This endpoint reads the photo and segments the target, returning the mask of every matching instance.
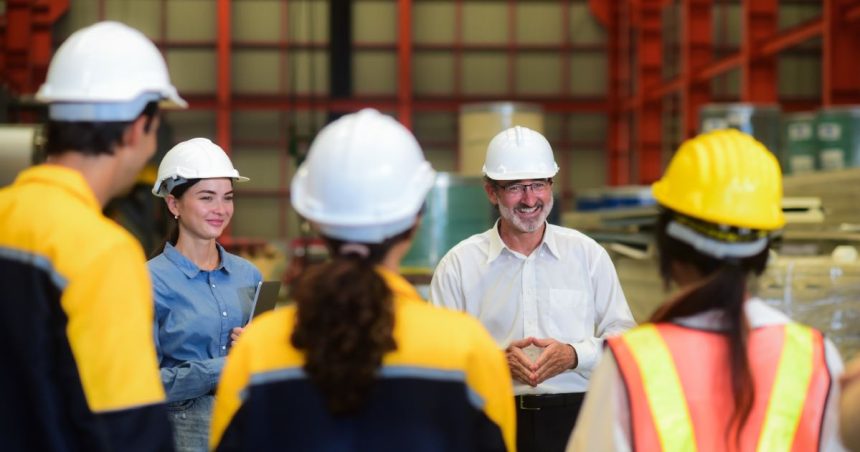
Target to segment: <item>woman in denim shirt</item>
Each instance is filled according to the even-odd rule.
[[[148,262],[153,283],[156,308],[155,336],[161,376],[165,388],[177,451],[206,451],[215,388],[231,343],[238,338],[249,318],[256,286],[262,279],[257,268],[245,259],[226,252],[216,241],[229,223],[233,213],[233,182],[249,180],[240,176],[222,149],[207,139],[196,138],[177,145],[166,154],[160,165],[153,193],[165,199],[169,210],[177,222],[162,252]]]

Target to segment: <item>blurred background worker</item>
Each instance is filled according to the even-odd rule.
[[[772,233],[784,225],[781,172],[776,158],[760,142],[736,130],[718,130],[686,141],[674,156],[663,178],[653,185],[653,192],[662,209],[656,227],[660,269],[665,284],[676,283],[681,290],[654,313],[652,321],[609,341],[609,348],[594,375],[582,415],[567,449],[580,451],[603,450],[691,450],[714,451],[739,450],[841,450],[837,435],[838,386],[832,379],[842,371],[842,362],[835,348],[819,331],[794,322],[749,293],[748,282],[765,269]]]
[[[0,433],[4,450],[135,450],[148,451],[172,449],[164,405],[164,392],[159,380],[152,332],[153,310],[151,287],[141,247],[130,234],[102,215],[102,207],[113,197],[125,191],[155,151],[160,102],[185,107],[170,80],[160,52],[143,34],[118,22],[101,22],[74,33],[57,49],[37,98],[50,104],[47,131],[47,163],[23,171],[12,186],[0,192],[0,319],[5,355],[0,387]]]
[[[611,261],[606,251],[593,240],[574,230],[548,224],[546,219],[553,206],[552,177],[559,171],[550,144],[540,133],[517,125],[500,133],[488,144],[484,168],[486,195],[500,213],[500,218],[490,230],[462,241],[444,256],[435,271],[431,285],[431,299],[434,304],[466,312],[478,318],[489,331],[500,348],[507,348],[508,363],[515,382],[517,414],[517,447],[522,452],[550,452],[563,450],[577,417],[591,372],[596,364],[604,338],[622,332],[635,325]]]
[[[175,145],[162,159],[152,193],[165,199],[168,210],[176,222],[162,250],[148,264],[153,281],[156,311],[156,344],[162,381],[167,394],[168,409],[178,451],[206,451],[215,389],[231,342],[237,339],[250,317],[256,288],[263,278],[257,268],[247,260],[226,251],[216,240],[228,226],[234,212],[234,182],[248,181],[235,168],[223,149],[204,138],[195,138]]]
[[[307,159],[299,168],[291,186],[291,201],[298,212],[317,226],[331,251],[332,261],[311,268],[292,288],[296,305],[257,318],[231,352],[218,388],[210,445],[218,450],[459,451],[501,451],[514,449],[514,418],[510,378],[502,355],[480,325],[467,316],[426,306],[412,286],[397,273],[400,261],[409,249],[426,195],[436,176],[413,135],[395,120],[369,109],[345,116],[324,128],[312,143]]]

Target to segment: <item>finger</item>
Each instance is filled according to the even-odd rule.
[[[530,384],[529,381],[528,377],[522,374],[513,372],[511,374],[513,379],[518,382],[525,384]]]
[[[517,373],[521,382],[531,385],[535,377],[532,369],[531,368],[531,364],[520,350],[516,349],[515,350],[507,354],[508,363],[512,373]]]
[[[535,366],[536,370],[545,365],[548,361],[557,357],[558,352],[559,348],[551,345],[543,349],[543,350],[535,362]]]
[[[527,375],[531,373],[529,367],[524,363],[513,353],[508,353],[508,363],[510,368],[512,372],[516,371],[523,375]]]
[[[520,348],[515,348],[508,352],[508,353],[521,363],[524,367],[529,370],[529,372],[533,371],[533,363],[528,357]]]
[[[509,367],[512,377],[516,380],[520,382],[525,384],[529,384],[529,373],[524,369],[517,362],[513,361],[509,361]]]
[[[533,338],[533,344],[539,347],[548,347],[553,344],[558,343],[558,341],[554,339],[550,338]]]
[[[511,342],[510,345],[511,346],[519,348],[523,348],[528,346],[532,344],[532,340],[535,338],[528,337],[523,339],[517,340]]]
[[[536,373],[536,378],[539,384],[559,374],[564,370],[564,366],[557,363],[552,363],[547,365],[540,369]]]

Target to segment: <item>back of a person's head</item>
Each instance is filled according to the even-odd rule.
[[[332,256],[329,262],[310,268],[295,284],[293,295],[298,307],[298,319],[291,340],[295,347],[306,352],[305,370],[326,401],[329,411],[336,415],[354,413],[365,403],[384,355],[397,347],[393,337],[394,315],[393,294],[375,267],[385,259],[392,247],[411,238],[427,193],[434,183],[435,174],[413,135],[397,121],[374,110],[367,109],[341,118],[322,129],[311,145],[307,158],[298,169],[291,185],[291,202],[297,212],[313,224],[326,241]]]
[[[318,227],[322,234],[340,240],[365,243],[378,243],[411,228],[436,175],[411,132],[394,119],[369,108],[337,119],[321,130],[311,145],[306,159],[298,169],[291,185],[291,202],[298,213]]]
[[[763,273],[767,262],[772,233],[782,227],[785,221],[781,206],[782,190],[782,177],[778,162],[772,153],[753,137],[733,129],[705,133],[684,142],[673,157],[662,179],[653,185],[652,190],[661,210],[656,227],[656,239],[661,273],[667,286],[673,278],[676,265],[685,265],[699,274],[699,280],[660,307],[650,319],[656,322],[663,322],[712,310],[721,311],[724,329],[730,349],[729,357],[735,409],[729,427],[737,441],[740,429],[748,418],[754,399],[754,389],[748,363],[746,346],[748,331],[744,308],[747,297],[749,275]]]
[[[171,83],[164,59],[153,43],[139,31],[118,22],[105,21],[77,30],[57,49],[48,68],[47,79],[36,94],[37,100],[48,104],[49,119],[46,151],[49,155],[67,151],[75,151],[91,154],[111,154],[114,146],[121,142],[124,128],[142,115],[152,117],[157,114],[159,106],[184,108],[188,105],[178,94],[176,89]]]

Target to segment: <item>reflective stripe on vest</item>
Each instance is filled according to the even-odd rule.
[[[686,328],[670,324],[646,324],[608,341],[629,393],[633,438],[637,450],[689,451],[734,449],[733,440],[725,437],[726,428],[734,407],[732,400],[728,356],[728,340],[720,334]],[[750,334],[749,353],[756,394],[754,405],[740,438],[742,450],[776,451],[813,450],[818,446],[820,426],[830,382],[825,363],[822,337],[816,330],[794,323],[754,329]]]
[[[787,323],[785,327],[785,338],[762,429],[757,447],[757,451],[790,451],[802,412],[813,370],[813,330],[797,323]]]
[[[670,352],[659,332],[654,324],[646,324],[623,335],[622,339],[630,349],[638,369],[645,369],[641,376],[647,400],[663,451],[696,451],[696,444],[692,422],[679,378]]]

